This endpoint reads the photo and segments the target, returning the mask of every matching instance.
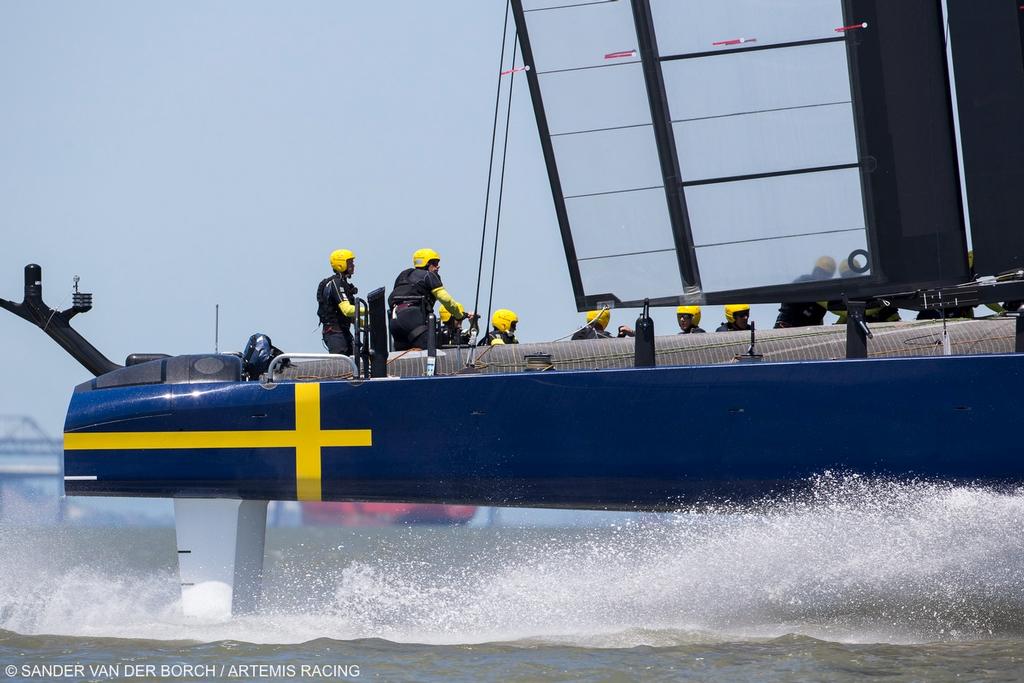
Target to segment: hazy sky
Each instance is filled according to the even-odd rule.
[[[0,1],[0,236],[0,296],[21,301],[24,264],[36,261],[44,270],[44,299],[55,308],[67,308],[74,274],[95,297],[96,309],[77,318],[74,326],[117,363],[131,352],[193,353],[214,349],[214,305],[220,303],[220,350],[240,350],[251,333],[262,330],[287,351],[321,351],[314,294],[332,249],[344,247],[357,252],[356,284],[364,294],[380,284],[389,288],[418,247],[429,246],[442,253],[442,276],[450,292],[468,307],[473,305],[504,0],[273,2]],[[525,81],[516,79],[494,305],[518,311],[522,341],[548,341],[571,332],[578,320]],[[37,329],[6,313],[0,317],[0,351],[5,364],[0,414],[32,414],[53,434],[59,433],[72,387],[91,376]],[[658,334],[675,332],[674,311],[662,308],[655,315]],[[774,306],[755,307],[754,319],[767,328],[774,320]],[[721,321],[720,306],[705,308],[703,327],[712,329]],[[633,322],[636,310],[615,312],[612,325]]]

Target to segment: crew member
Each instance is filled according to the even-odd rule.
[[[587,323],[573,334],[571,340],[579,340],[611,338],[611,334],[605,329],[610,321],[610,310],[606,308],[605,309],[588,311],[586,315]]]
[[[439,302],[457,322],[466,317],[463,308],[445,289],[438,272],[440,267],[440,255],[432,249],[424,248],[413,253],[413,267],[402,271],[397,277],[389,298],[390,318],[390,331],[396,351],[427,347],[428,329],[427,315],[433,308],[435,302]]]
[[[519,344],[515,335],[518,319],[517,315],[513,311],[506,309],[498,309],[492,316],[492,329],[485,337],[480,345],[490,345]]]
[[[351,325],[355,317],[357,288],[349,281],[355,270],[355,254],[347,249],[337,249],[330,254],[330,264],[334,274],[319,283],[317,291],[318,315],[322,330],[323,343],[331,354],[351,355],[353,351],[353,336],[351,330]]]
[[[818,302],[784,303],[780,305],[778,316],[774,326],[777,329],[810,326],[819,326],[823,324],[824,318],[828,310],[828,302],[823,300]]]
[[[870,323],[899,322],[901,318],[897,307],[885,304],[882,300],[871,299],[866,302],[864,321]],[[828,310],[838,316],[835,325],[846,324],[848,320],[848,313],[845,302],[841,300],[828,301]]]
[[[677,309],[677,322],[680,329],[679,334],[706,333],[704,330],[698,326],[701,318],[701,308],[698,306],[679,306]]]
[[[464,346],[470,344],[472,336],[472,331],[463,331],[462,324],[465,318],[461,321],[457,321],[453,319],[450,312],[442,306],[439,312],[440,323],[437,341],[437,346]]]
[[[810,326],[818,326],[823,324],[824,317],[828,309],[828,301],[819,301],[815,302],[785,302],[780,305],[779,314],[774,325],[775,329]],[[837,273],[837,264],[834,258],[827,256],[821,256],[816,261],[814,266],[809,274],[802,275],[793,281],[799,283],[831,279]],[[849,265],[844,262],[846,266],[846,272],[849,272]]]
[[[749,330],[750,304],[730,304],[724,306],[724,310],[726,321],[717,328],[716,332]]]

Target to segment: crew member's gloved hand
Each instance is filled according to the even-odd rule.
[[[620,325],[618,329],[618,338],[631,337],[635,336],[634,330],[624,325]]]

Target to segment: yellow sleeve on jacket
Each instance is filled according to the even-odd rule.
[[[338,306],[343,315],[351,319],[355,319],[356,309],[355,305],[344,299]],[[367,312],[366,307],[361,304],[360,307],[360,315],[365,318]]]
[[[431,291],[435,297],[452,315],[454,319],[461,320],[464,316],[464,311],[462,305],[453,299],[451,295],[441,286]]]

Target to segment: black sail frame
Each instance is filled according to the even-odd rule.
[[[940,0],[893,3],[882,0],[843,0],[841,7],[845,27],[836,27],[837,36],[661,55],[650,0],[630,0],[681,282],[707,303],[819,300],[839,297],[862,298],[965,282],[969,276],[945,52]],[[684,181],[679,159],[687,150],[678,148],[665,90],[663,66],[668,62],[840,42],[845,43],[857,158],[849,163]],[[860,182],[869,265],[869,274],[850,279],[837,278],[739,289],[701,290],[700,271],[685,194],[686,188],[717,183],[856,168]],[[611,293],[585,292],[546,114],[522,0],[511,0],[522,47],[528,81],[577,306],[582,310],[607,302],[622,306],[637,306],[639,301],[621,301]],[[651,305],[670,305],[695,300],[691,291],[680,291],[678,296],[652,297]]]
[[[1024,140],[1024,3],[1020,0],[948,0],[948,11],[963,157],[975,269],[979,274],[992,275],[1024,268]]]
[[[649,0],[632,0],[633,13],[651,112],[654,133],[657,143],[668,209],[684,288],[699,286],[699,272],[684,194],[682,188],[679,159],[671,126],[671,118],[660,64],[660,60]]]

